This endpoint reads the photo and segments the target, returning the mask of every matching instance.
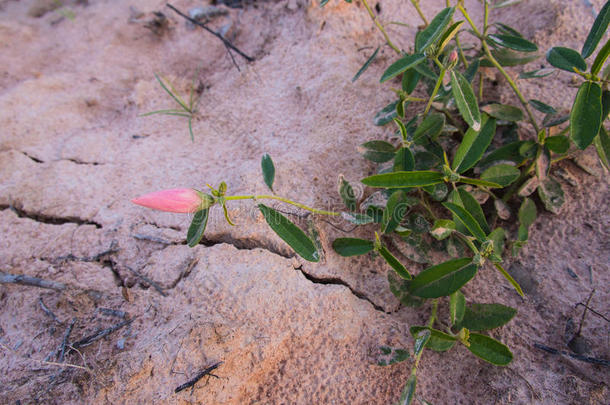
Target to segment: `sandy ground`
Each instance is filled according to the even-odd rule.
[[[410,368],[408,362],[385,368],[374,365],[377,346],[412,347],[407,327],[424,322],[426,312],[401,307],[387,288],[387,266],[376,258],[343,259],[332,253],[331,240],[345,234],[319,219],[301,225],[316,225],[325,254],[320,264],[302,263],[265,225],[252,203],[233,204],[229,210],[240,226],[228,227],[219,211],[213,211],[204,242],[193,250],[183,244],[189,217],[146,210],[128,202],[139,194],[169,187],[197,187],[227,181],[230,193],[261,193],[266,191],[260,173],[260,156],[268,151],[276,163],[276,193],[324,208],[341,205],[335,186],[340,173],[355,182],[375,169],[359,156],[355,147],[366,140],[388,138],[392,129],[373,126],[372,114],[391,101],[391,94],[377,79],[394,57],[388,47],[355,85],[349,80],[381,40],[362,6],[333,1],[324,9],[305,1],[256,2],[211,22],[216,29],[227,26],[236,45],[257,60],[249,64],[237,56],[238,72],[219,41],[179,19],[160,0],[64,2],[69,9],[52,10],[45,1],[3,1],[0,9],[0,271],[39,277],[68,285],[65,292],[6,284],[0,285],[0,403],[50,403],[387,404],[397,400]],[[434,404],[608,404],[608,368],[544,352],[534,347],[535,342],[568,351],[588,296],[595,289],[589,306],[608,315],[610,217],[608,183],[588,150],[583,157],[590,172],[567,160],[559,165],[574,184],[563,181],[567,200],[559,215],[542,214],[534,225],[530,243],[508,267],[527,290],[522,301],[498,274],[486,268],[465,288],[469,301],[500,302],[520,309],[516,319],[492,334],[512,347],[516,359],[505,369],[488,365],[461,348],[442,354],[426,352],[419,372],[418,395]],[[496,15],[545,48],[554,44],[579,48],[594,18],[590,2],[527,0]],[[178,117],[139,117],[144,112],[173,106],[154,80],[153,72],[163,74],[185,94],[194,75],[201,98],[191,143],[186,123]],[[568,75],[554,75],[542,84],[521,83],[527,96],[567,109],[576,91]],[[610,359],[610,328],[604,319],[589,313],[581,330],[587,343],[582,356]],[[381,1],[381,18],[407,22],[411,27],[392,26],[389,31],[401,44],[410,44],[419,20],[406,1]],[[127,320],[132,321],[107,336],[64,356],[70,368],[42,362],[62,344],[65,331],[73,321],[70,343]],[[174,389],[219,360],[216,375],[176,394]],[[167,26],[155,32],[146,27],[156,10],[167,15]],[[510,93],[491,86],[485,91],[499,102],[516,102]],[[422,2],[429,17],[446,2],[436,0]],[[184,10],[206,3],[180,0],[174,4]],[[478,1],[465,2],[478,19]],[[356,233],[369,238],[373,228],[365,227]],[[524,126],[521,137],[532,136]],[[601,0],[591,2],[599,11]]]

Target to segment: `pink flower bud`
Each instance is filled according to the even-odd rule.
[[[449,63],[455,63],[457,61],[458,55],[457,51],[455,50],[453,50],[450,54],[449,59]]]
[[[181,189],[173,189],[158,191],[141,196],[132,200],[133,203],[139,205],[149,208],[163,211],[181,213],[192,213],[208,207],[213,204],[213,198],[196,190],[187,188]]]

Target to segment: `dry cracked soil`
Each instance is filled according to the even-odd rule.
[[[235,54],[236,69],[220,40],[189,25],[159,1],[50,1],[2,0],[0,10],[0,272],[35,277],[68,286],[61,291],[7,283],[0,284],[0,403],[177,404],[387,404],[396,402],[410,370],[409,362],[383,368],[374,363],[378,346],[412,347],[408,326],[425,322],[425,312],[402,307],[389,291],[386,264],[372,256],[350,259],[338,257],[329,246],[347,224],[330,224],[318,218],[301,220],[301,225],[316,227],[325,257],[318,264],[302,262],[266,225],[251,201],[232,204],[229,209],[238,226],[227,226],[221,212],[213,210],[203,243],[192,249],[184,244],[189,216],[150,211],[129,203],[134,196],[160,189],[227,183],[231,194],[266,193],[260,172],[260,155],[270,153],[277,168],[275,192],[313,206],[338,207],[336,186],[339,173],[355,183],[375,169],[358,155],[356,146],[370,139],[390,139],[393,130],[374,126],[371,116],[393,96],[377,79],[394,58],[388,47],[355,84],[350,79],[382,39],[360,3],[331,2],[324,8],[306,0],[246,1],[209,22],[255,59],[251,64]],[[578,160],[559,163],[567,199],[559,214],[541,213],[533,228],[530,243],[506,265],[527,291],[522,300],[498,274],[485,267],[465,289],[469,301],[498,302],[520,308],[515,320],[492,334],[513,348],[514,360],[507,368],[494,367],[473,357],[462,346],[445,353],[426,352],[419,370],[418,396],[434,404],[608,404],[609,367],[539,350],[536,343],[567,352],[592,289],[590,308],[608,315],[610,216],[607,176],[588,150]],[[554,45],[579,47],[603,1],[527,0],[494,16],[517,28],[545,49]],[[191,143],[186,122],[179,117],[140,115],[173,104],[154,79],[155,71],[172,82],[180,94],[187,94],[193,77],[200,100]],[[576,91],[569,74],[559,74],[537,84],[520,81],[527,96],[567,109]],[[609,359],[609,326],[605,319],[589,312],[580,331],[587,343],[578,349],[585,358]],[[388,32],[405,44],[411,43],[419,20],[407,1],[378,1],[381,19],[407,22],[408,26],[391,25]],[[174,389],[217,361],[221,363],[211,376],[176,394]],[[517,102],[499,77],[486,90],[501,102]],[[443,0],[422,1],[423,12],[430,17],[445,4]],[[208,4],[201,1],[175,0],[182,11]],[[479,1],[465,1],[480,22]],[[354,234],[369,238],[374,228],[364,227]]]

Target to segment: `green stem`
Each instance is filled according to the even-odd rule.
[[[480,32],[470,17],[468,13],[462,5],[458,3],[458,7],[463,15],[470,25],[475,34],[481,41],[484,53],[487,58],[505,78],[523,106],[528,116],[530,122],[538,134],[539,128],[537,123],[529,106],[529,105],[516,84],[506,71],[495,58],[492,54],[485,39],[485,35]],[[488,16],[488,3],[485,1],[485,22],[487,22]],[[487,24],[484,25],[484,34],[487,29]]]
[[[428,323],[428,328],[432,328],[437,316],[438,303],[438,299],[434,299],[431,311],[431,314]],[[414,375],[417,373],[417,369],[422,355],[425,350],[423,349],[417,354],[412,370],[412,374]]]
[[[325,215],[336,216],[340,215],[340,213],[331,211],[319,210],[279,196],[271,195],[245,195],[241,196],[228,196],[223,198],[226,200],[243,200],[250,199],[254,200],[265,199],[271,199],[280,201],[297,207],[317,214]]]
[[[427,26],[429,25],[429,23],[419,6],[419,0],[411,0],[411,2],[415,8],[420,17],[423,21],[426,27]]]
[[[433,91],[430,97],[427,105],[424,112],[424,117],[426,117],[438,92],[443,81],[444,77],[446,73],[446,69],[439,63],[441,70]]]
[[[383,35],[385,39],[387,44],[396,52],[401,55],[401,52],[399,48],[393,44],[388,35],[385,29],[381,23],[379,22],[377,17],[370,7],[367,2],[367,0],[362,0],[363,3],[373,21]]]

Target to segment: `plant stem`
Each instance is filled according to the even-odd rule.
[[[420,17],[423,21],[426,27],[427,25],[428,27],[429,23],[426,18],[421,9],[419,6],[419,0],[411,0],[411,2],[415,8]]]
[[[438,299],[434,299],[433,302],[431,312],[427,327],[432,328],[437,316],[438,303]],[[422,349],[417,355],[415,359],[414,365],[412,369],[412,374],[416,374],[417,370],[417,368],[421,359],[421,357],[424,351],[424,349]]]
[[[228,196],[223,198],[226,200],[243,200],[250,199],[254,200],[265,199],[271,199],[280,201],[317,214],[325,215],[336,216],[340,215],[340,213],[331,211],[319,210],[279,196],[271,195],[244,195],[242,196]]]
[[[385,29],[381,23],[379,21],[377,17],[368,4],[367,0],[362,0],[362,1],[370,16],[373,21],[383,35],[385,39],[387,44],[396,52],[399,54],[401,53],[400,49],[392,43]]]
[[[441,70],[440,71],[439,77],[436,83],[427,105],[424,112],[424,117],[426,117],[432,105],[433,101],[437,94],[443,81],[444,77],[446,73],[446,68],[439,63],[437,58],[437,64],[439,64]]]
[[[487,58],[505,78],[523,106],[528,116],[530,122],[538,134],[539,130],[539,127],[527,102],[516,84],[492,54],[485,39],[485,34],[481,34],[465,9],[462,4],[458,4],[458,7],[463,15],[470,25],[476,35],[481,41],[484,53]],[[485,20],[484,33],[487,31],[488,11],[489,4],[485,1]]]

